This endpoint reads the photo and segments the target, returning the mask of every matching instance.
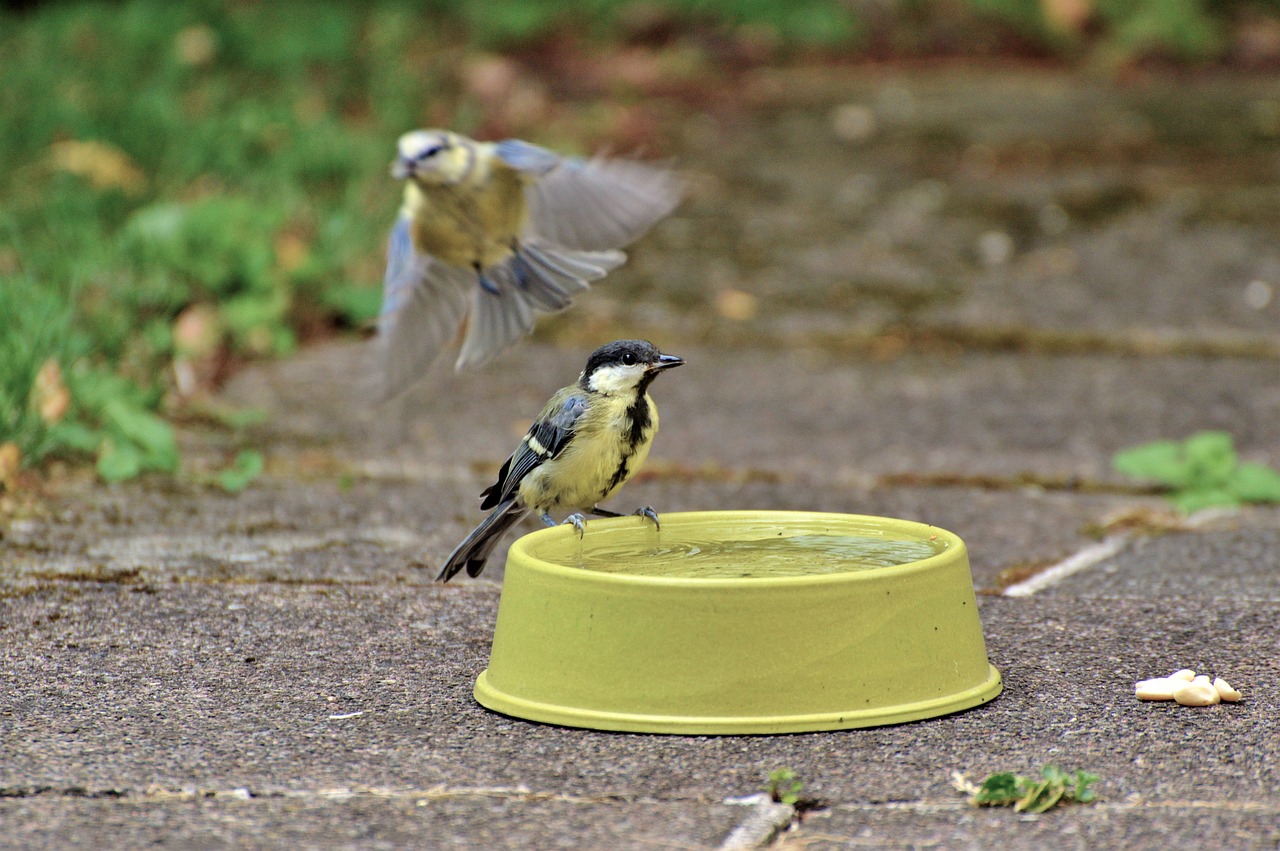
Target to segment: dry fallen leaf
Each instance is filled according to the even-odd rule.
[[[174,38],[174,49],[178,59],[184,64],[197,67],[207,65],[215,58],[218,46],[216,33],[209,26],[201,24],[187,27],[179,32]]]
[[[274,248],[276,263],[283,272],[290,273],[296,270],[304,264],[308,258],[310,250],[310,246],[307,240],[300,234],[289,231],[284,231],[277,235],[274,241]]]
[[[759,299],[754,295],[737,289],[725,288],[716,293],[715,308],[720,317],[734,321],[746,321],[752,319],[757,315],[759,308]]]
[[[93,140],[65,140],[52,143],[50,147],[50,158],[53,168],[83,177],[96,189],[118,188],[130,194],[139,194],[146,189],[146,176],[123,151],[106,143]]]
[[[182,355],[196,358],[208,356],[216,350],[222,338],[223,328],[217,309],[211,305],[202,303],[193,303],[184,309],[175,319],[172,330],[173,344],[176,351]]]
[[[1093,13],[1093,5],[1091,0],[1041,0],[1042,13],[1046,22],[1053,28],[1061,32],[1077,34],[1083,31]]]
[[[53,424],[61,420],[69,410],[72,401],[70,392],[63,380],[61,370],[57,361],[52,358],[44,362],[34,378],[31,393],[31,402],[45,424]]]
[[[21,465],[21,451],[16,443],[11,441],[0,444],[0,483],[6,490],[11,490],[18,471]]]

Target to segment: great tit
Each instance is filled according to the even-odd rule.
[[[632,242],[675,208],[681,196],[680,180],[667,169],[626,160],[567,158],[524,141],[479,142],[447,130],[412,130],[400,138],[391,174],[405,183],[402,207],[390,236],[382,307],[378,324],[382,364],[382,399],[390,398],[410,386],[456,334],[464,319],[469,322],[455,368],[480,365],[528,333],[534,326],[535,312],[550,313],[568,308],[574,296],[624,262],[627,256],[618,249]]]
[[[471,577],[478,576],[501,535],[532,511],[548,526],[556,525],[551,512],[573,511],[564,522],[574,524],[581,538],[585,521],[582,511],[599,516],[622,516],[597,505],[614,494],[643,465],[658,427],[658,410],[647,390],[660,371],[684,364],[681,358],[660,353],[654,345],[644,340],[623,340],[606,344],[592,353],[577,381],[554,394],[498,473],[498,480],[481,494],[483,510],[494,509],[451,553],[437,579],[446,582],[464,568]],[[657,514],[648,505],[634,512],[658,522]]]

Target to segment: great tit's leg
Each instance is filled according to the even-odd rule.
[[[572,524],[577,531],[579,539],[583,539],[585,532],[585,527],[586,517],[581,513],[575,512],[562,521],[562,525],[568,524]]]
[[[556,521],[546,512],[542,512],[539,516],[542,521],[546,526],[551,527],[558,525]]]
[[[484,274],[482,266],[479,262],[474,262],[473,267],[478,277],[478,281],[481,288],[487,292],[495,296],[500,296],[501,292],[497,286]]]
[[[653,521],[656,528],[660,529],[660,525],[656,511],[650,506],[644,506],[633,512],[634,515],[646,517]],[[604,517],[621,517],[626,515],[596,506],[593,506],[588,512],[594,515]]]
[[[657,513],[652,506],[646,505],[636,510],[634,514],[651,519],[655,525],[655,529],[660,529],[660,525]]]

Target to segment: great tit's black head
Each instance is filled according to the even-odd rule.
[[[583,387],[598,392],[613,394],[632,391],[638,388],[644,389],[660,371],[681,365],[685,362],[677,356],[663,354],[650,342],[642,340],[620,340],[602,346],[591,354],[580,380]]]
[[[403,134],[398,141],[396,158],[391,165],[391,176],[401,180],[410,178],[430,182],[447,177],[452,165],[452,153],[456,147],[456,137],[451,132],[443,130],[416,130]]]

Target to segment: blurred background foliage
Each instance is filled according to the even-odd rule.
[[[445,126],[489,138],[516,134],[563,150],[588,152],[600,146],[664,154],[661,119],[732,95],[734,75],[763,63],[868,61],[939,56],[1011,56],[1089,65],[1113,73],[1142,62],[1265,65],[1280,57],[1280,0],[428,0],[363,2],[118,2],[9,3],[0,8],[0,415],[0,485],[12,488],[24,470],[56,455],[87,455],[109,481],[180,466],[170,421],[218,384],[243,359],[285,355],[306,339],[367,327],[377,311],[385,234],[399,198],[386,169],[396,136],[415,126]]]

